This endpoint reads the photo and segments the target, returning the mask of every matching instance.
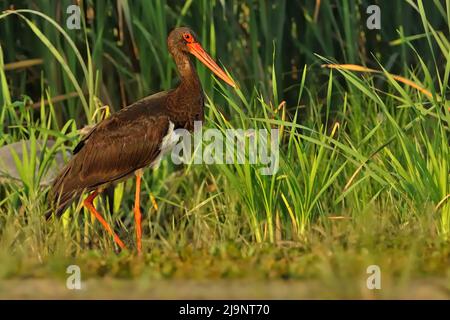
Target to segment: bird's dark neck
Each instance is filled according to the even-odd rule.
[[[173,55],[177,67],[181,82],[173,92],[170,100],[167,106],[171,114],[171,118],[176,122],[177,126],[184,127],[189,129],[193,128],[193,121],[198,120],[203,120],[203,111],[204,99],[202,86],[195,68],[188,55],[183,53]]]
[[[198,92],[202,92],[201,84],[196,70],[189,56],[183,53],[184,54],[175,55],[174,58],[180,77],[181,81],[177,89],[182,91],[187,90],[192,94],[197,94]]]

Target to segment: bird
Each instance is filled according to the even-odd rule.
[[[140,190],[143,171],[147,167],[156,168],[162,157],[171,150],[178,140],[175,129],[194,130],[194,121],[204,121],[204,94],[201,83],[191,57],[195,57],[228,85],[236,88],[236,83],[224,72],[203,48],[194,32],[189,27],[178,27],[170,32],[167,39],[168,50],[175,63],[180,80],[177,87],[148,96],[122,109],[96,124],[80,141],[74,148],[72,157],[54,180],[49,192],[50,202],[50,209],[46,214],[47,219],[53,216],[59,217],[72,202],[87,192],[88,196],[84,199],[83,204],[100,223],[122,250],[128,248],[94,206],[93,201],[105,188],[135,176],[136,182],[134,205],[134,213],[137,253],[142,254],[142,235],[140,201]]]

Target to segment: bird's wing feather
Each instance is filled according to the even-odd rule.
[[[165,114],[164,109],[168,92],[163,92],[143,99],[114,114],[109,118],[102,121],[89,131],[75,148],[73,157],[54,181],[49,194],[52,203],[50,211],[46,215],[48,219],[53,211],[59,216],[70,203],[84,191],[92,191],[103,185],[116,181],[129,175],[135,171],[151,164],[158,157],[163,139],[168,132],[170,122],[169,117]]]
[[[92,188],[119,179],[132,173],[136,170],[149,165],[158,155],[161,143],[169,128],[169,119],[165,116],[155,116],[151,117],[140,117],[131,121],[127,121],[118,117],[114,117],[98,126],[84,141],[82,147],[74,157],[72,161],[72,168],[70,176],[77,175],[76,179],[82,188]]]

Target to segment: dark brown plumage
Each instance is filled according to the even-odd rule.
[[[175,61],[181,80],[177,88],[149,96],[125,108],[99,123],[88,133],[84,137],[74,149],[72,158],[55,180],[49,193],[52,210],[47,217],[50,217],[53,212],[58,216],[69,206],[74,199],[78,198],[85,192],[94,192],[84,203],[111,234],[118,238],[100,217],[93,207],[92,200],[104,188],[110,184],[124,179],[137,172],[138,183],[136,187],[140,186],[140,170],[153,164],[159,156],[163,141],[171,129],[184,128],[192,131],[195,120],[203,120],[203,111],[204,99],[201,84],[193,64],[189,57],[189,53],[193,54],[216,74],[228,83],[234,87],[234,82],[221,70],[203,50],[190,29],[186,28],[178,28],[171,32],[168,38],[168,45],[169,51]],[[135,209],[136,222],[140,224],[140,213],[137,201]],[[138,235],[138,249],[140,252],[140,240]],[[135,198],[139,198],[138,189]]]

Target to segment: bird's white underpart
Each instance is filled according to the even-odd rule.
[[[163,139],[160,147],[160,151],[158,155],[155,159],[150,165],[151,168],[157,168],[159,165],[162,159],[166,154],[170,153],[179,140],[180,136],[174,129],[174,123],[170,121],[169,122],[169,127],[166,134]]]

